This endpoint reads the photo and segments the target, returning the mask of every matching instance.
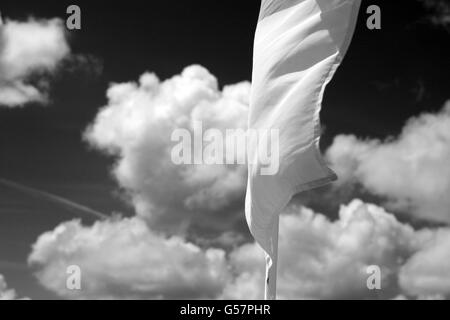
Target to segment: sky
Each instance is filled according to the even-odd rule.
[[[2,21],[0,42],[0,177],[27,187],[60,196],[112,217],[101,221],[93,214],[83,213],[35,192],[0,184],[0,295],[37,299],[82,298],[259,298],[263,264],[257,246],[252,242],[244,218],[245,168],[220,166],[179,168],[167,164],[168,135],[179,120],[199,117],[212,127],[245,127],[251,74],[253,41],[260,1],[220,3],[200,0],[170,3],[129,0],[126,5],[104,1],[77,1],[82,13],[82,30],[65,30],[66,9],[71,1],[3,1],[0,6]],[[364,1],[350,50],[325,94],[322,113],[323,135],[320,148],[341,179],[331,186],[295,196],[280,221],[280,296],[287,299],[310,298],[450,298],[450,213],[449,208],[450,174],[447,163],[450,151],[449,57],[449,5],[439,0]],[[366,291],[363,268],[373,263],[382,266],[385,288],[380,294]],[[69,293],[65,288],[65,265],[82,265],[84,290]],[[369,4],[378,4],[382,11],[382,30],[367,30],[365,10]]]

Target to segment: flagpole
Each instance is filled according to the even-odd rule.
[[[265,294],[265,300],[276,300],[277,278],[278,254],[278,249],[279,227],[279,217],[278,213],[274,219],[271,239],[272,241],[271,245],[272,255],[266,253],[266,271]]]

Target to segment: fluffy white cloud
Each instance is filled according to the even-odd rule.
[[[280,221],[280,243],[278,285],[278,294],[281,299],[349,299],[378,298],[391,299],[400,295],[416,298],[450,298],[449,251],[449,229],[414,231],[411,227],[396,220],[394,216],[380,207],[354,200],[347,206],[341,206],[338,220],[333,223],[323,216],[305,208],[300,209],[300,214],[293,212],[283,216]],[[234,251],[230,256],[230,262],[236,273],[235,280],[227,285],[222,295],[226,298],[262,298],[264,279],[263,257],[258,247],[254,244],[248,244]],[[372,265],[380,266],[382,279],[382,291],[369,291],[366,284],[368,276],[367,267]]]
[[[382,294],[386,298],[397,295],[399,291],[396,279],[397,272],[414,250],[414,232],[411,227],[402,224],[381,208],[355,200],[347,206],[341,207],[339,220],[332,222],[323,216],[305,208],[300,209],[300,214],[293,212],[281,217],[280,228],[278,287],[278,294],[281,299],[319,299],[374,298]],[[240,276],[225,290],[225,297],[240,297],[239,292],[245,292],[246,297],[260,298],[263,291],[263,274],[262,257],[256,260],[254,252],[259,250],[256,245],[248,245],[233,253],[234,264],[239,266]],[[366,283],[368,277],[367,266],[378,265],[382,271],[382,291],[378,293],[368,290]]]
[[[11,289],[8,289],[8,287],[3,275],[0,274],[0,300],[15,300],[17,297],[15,290]]]
[[[138,214],[151,222],[153,227],[173,233],[185,233],[190,227],[214,230],[219,235],[241,219],[242,201],[245,190],[246,170],[245,166],[215,165],[180,166],[173,164],[170,157],[171,149],[176,144],[169,139],[176,128],[188,128],[192,133],[194,121],[203,121],[204,129],[215,128],[221,130],[236,128],[246,128],[250,83],[242,83],[219,89],[216,78],[201,66],[190,66],[179,75],[164,81],[159,80],[154,74],[145,73],[138,83],[113,84],[108,91],[108,103],[101,111],[84,135],[91,145],[112,155],[117,159],[113,173],[120,185],[130,196]],[[450,168],[447,164],[450,154],[450,102],[441,112],[434,114],[424,114],[409,121],[398,138],[385,140],[362,140],[350,135],[338,135],[326,155],[339,175],[338,189],[347,183],[358,182],[373,194],[387,198],[387,208],[413,214],[417,217],[442,222],[450,222]]]
[[[129,195],[137,213],[136,217],[98,222],[91,226],[82,226],[79,221],[68,222],[41,236],[34,245],[29,260],[40,282],[49,289],[66,298],[227,298],[238,299],[261,298],[264,284],[264,259],[261,249],[254,243],[245,243],[245,233],[230,226],[236,221],[243,221],[242,200],[245,189],[245,166],[175,166],[170,156],[173,143],[169,141],[173,130],[182,127],[192,131],[194,121],[202,121],[205,128],[245,128],[248,103],[249,83],[243,83],[219,89],[216,79],[201,66],[191,66],[175,77],[161,82],[154,74],[145,73],[137,83],[112,84],[108,92],[108,102],[84,134],[89,144],[117,158],[113,173],[123,190]],[[290,207],[280,219],[279,297],[284,299],[359,298],[450,298],[448,255],[450,229],[426,229],[418,231],[402,223],[381,207],[354,200],[349,205],[341,207],[338,220],[333,221],[304,207]],[[444,165],[449,155],[449,123],[450,105],[440,113],[424,115],[410,121],[398,139],[386,141],[362,141],[350,136],[339,136],[327,154],[341,175],[341,185],[357,180],[374,193],[390,197],[392,206],[412,209],[415,214],[427,212],[429,216],[444,217],[446,200],[441,190],[448,190],[449,169]],[[76,264],[82,268],[82,291],[66,290],[66,267]],[[369,265],[380,266],[382,274],[382,291],[369,291],[366,285]],[[198,228],[208,229],[210,237],[205,238]]]
[[[3,24],[0,17],[0,106],[12,107],[25,105],[26,103],[35,102],[45,103],[47,99],[47,92],[48,84],[46,78],[42,75],[54,72],[59,62],[70,53],[70,49],[66,40],[63,23],[60,19],[40,20],[31,18],[27,21],[23,22],[10,20],[8,18]]]
[[[138,83],[112,84],[107,93],[108,103],[99,113],[91,126],[87,129],[85,136],[91,145],[116,157],[117,161],[113,173],[119,184],[129,194],[139,216],[144,217],[151,222],[152,227],[172,233],[182,234],[190,227],[217,230],[218,234],[225,230],[229,230],[234,222],[242,218],[242,206],[236,206],[243,198],[245,192],[246,174],[246,166],[232,165],[175,165],[171,159],[171,150],[178,143],[170,141],[174,129],[184,128],[192,132],[196,121],[202,121],[204,132],[209,128],[223,130],[237,128],[246,128],[250,84],[246,82],[224,87],[221,91],[216,78],[201,66],[190,66],[179,75],[164,81],[159,80],[156,75],[148,73],[143,74]],[[194,150],[199,150],[202,146],[194,146]]]
[[[44,286],[66,298],[212,298],[251,299],[262,298],[264,279],[264,260],[262,252],[256,244],[246,244],[228,252],[216,249],[202,249],[178,237],[167,238],[150,230],[140,218],[126,219],[98,222],[91,227],[82,227],[78,221],[66,223],[41,236],[34,246],[29,261],[36,269],[38,278]],[[355,200],[347,206],[342,206],[338,220],[333,222],[322,215],[305,208],[293,208],[280,219],[279,297],[283,299],[306,299],[394,298],[402,295],[414,298],[435,297],[450,297],[448,266],[449,229],[415,231],[409,226],[401,223],[380,207]],[[65,271],[68,265],[79,265],[82,269],[82,290],[74,292],[65,289],[66,276]],[[367,269],[371,264],[381,267],[382,291],[369,291],[366,285],[368,276]]]
[[[219,270],[221,282],[209,279],[197,280],[201,283],[213,281],[213,289],[206,294],[198,292],[193,297],[203,296],[229,298],[261,298],[264,284],[264,261],[262,253],[256,244],[235,245],[246,241],[229,226],[235,221],[242,221],[242,199],[245,189],[245,168],[238,166],[175,166],[169,155],[174,144],[169,139],[174,129],[186,128],[192,132],[194,121],[202,121],[205,129],[246,128],[250,84],[244,83],[219,89],[216,79],[201,66],[191,66],[175,77],[161,82],[154,74],[145,73],[137,83],[112,84],[107,93],[108,101],[84,136],[91,145],[115,157],[117,161],[112,172],[122,188],[129,194],[140,219],[150,222],[146,232],[152,235],[158,230],[171,234],[182,234],[179,242],[185,244],[184,234],[195,240],[200,256],[206,256],[206,248],[216,245],[234,249],[214,251],[222,254]],[[443,240],[429,241],[438,234],[432,230],[419,231],[399,222],[382,208],[356,200],[340,209],[340,219],[334,222],[305,208],[292,209],[281,218],[280,245],[279,294],[282,298],[377,298],[448,296],[450,288],[434,286],[439,282],[428,282],[428,288],[414,282],[422,269],[414,263],[415,257],[447,247]],[[427,206],[430,215],[439,216],[446,210],[442,189],[448,188],[445,161],[448,157],[448,117],[450,106],[438,114],[422,116],[410,121],[399,138],[388,142],[374,141],[361,141],[354,137],[339,136],[327,154],[341,175],[341,185],[358,180],[374,193],[390,196],[390,205],[420,212]],[[382,293],[369,291],[366,286],[367,275],[366,268],[370,265],[380,265],[383,274]],[[41,275],[54,273],[49,268],[57,259],[33,260],[39,271],[39,277],[44,284],[50,282]],[[167,296],[164,286],[174,289],[170,293],[180,292],[180,298],[194,291],[182,281],[174,288],[169,280],[156,290]],[[136,296],[134,281],[120,280],[123,296]],[[158,266],[159,270],[171,269],[165,266],[178,253],[174,250],[166,255]],[[205,239],[188,227],[203,227],[212,233],[211,239]],[[430,262],[428,269],[434,271],[436,279],[442,275],[438,260]],[[119,240],[109,252],[125,252],[128,245]],[[80,247],[79,254],[88,262],[96,253]],[[134,259],[117,259],[116,269],[127,269],[126,264]],[[94,228],[77,225],[77,229],[87,233]],[[208,267],[218,268],[216,264],[206,264],[203,274],[208,275]],[[152,277],[146,277],[136,282],[143,283],[153,282]],[[156,293],[146,290],[142,296],[155,297]],[[101,263],[91,263],[91,267],[105,269]],[[33,255],[38,255],[42,247],[36,244]],[[105,296],[91,289],[91,296]],[[421,180],[416,184],[407,183],[412,178]],[[65,257],[65,263],[76,261]],[[126,279],[129,272],[124,272],[122,276]],[[135,265],[142,264],[138,258]],[[66,246],[62,240],[61,249]]]
[[[84,227],[77,221],[63,223],[53,231],[41,235],[33,247],[33,251],[29,258],[29,263],[37,269],[37,277],[44,286],[65,298],[92,298],[96,299],[127,298],[167,299],[174,298],[212,298],[218,295],[227,281],[228,273],[224,251],[215,249],[203,250],[179,237],[165,237],[150,230],[145,222],[136,218],[110,220],[95,223],[92,227]],[[67,290],[66,285],[67,277],[66,268],[74,264],[81,268],[81,290]]]
[[[450,229],[443,229],[433,232],[426,231],[422,233],[422,249],[413,255],[405,265],[401,268],[399,280],[402,286],[409,294],[428,297],[448,297],[450,293]]]
[[[442,222],[450,222],[450,168],[449,164],[450,154],[450,101],[440,112],[433,114],[424,114],[409,120],[398,138],[384,141],[376,140],[362,140],[350,135],[341,135],[336,137],[333,144],[327,151],[327,156],[333,167],[338,173],[340,186],[345,183],[358,182],[371,192],[389,199],[387,206],[391,209],[399,209],[412,214],[419,218]]]

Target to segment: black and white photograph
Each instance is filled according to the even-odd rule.
[[[1,0],[0,5],[0,300],[181,300],[173,314],[198,319],[226,315],[274,316],[273,300],[450,300],[450,1],[444,0],[279,0],[99,1]],[[227,301],[227,307],[205,307],[199,301]]]

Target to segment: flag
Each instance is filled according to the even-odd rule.
[[[252,135],[248,142],[248,181],[245,208],[246,218],[252,235],[266,253],[266,299],[276,299],[276,287],[279,215],[294,194],[327,184],[337,179],[336,174],[326,165],[319,150],[320,126],[319,114],[325,88],[334,75],[346,52],[354,32],[361,0],[262,0],[260,14],[255,36],[252,84],[249,119],[249,129],[253,132],[277,132],[277,138],[275,142],[260,134]],[[277,161],[276,172],[263,171],[266,165],[262,155],[271,155],[271,161]]]

